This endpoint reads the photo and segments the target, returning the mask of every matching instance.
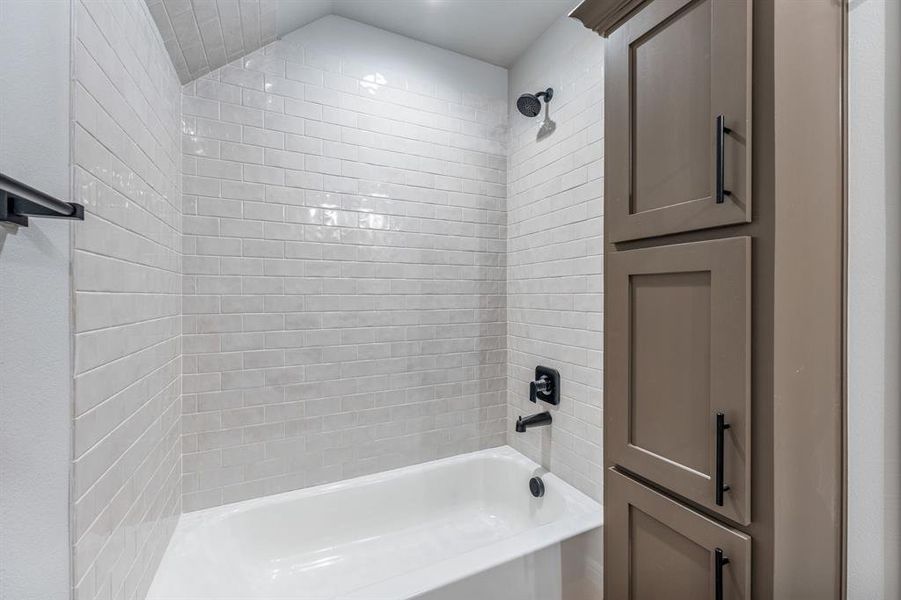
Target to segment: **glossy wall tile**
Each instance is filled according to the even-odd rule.
[[[181,81],[186,83],[245,55],[275,40],[277,35],[278,0],[256,0],[252,2],[239,2],[235,0],[206,0],[189,2],[182,0],[147,0],[147,4],[161,34],[165,45]]]
[[[553,409],[553,429],[542,428],[508,435],[509,443],[594,499],[602,501],[602,467],[603,181],[603,39],[573,20],[564,18],[547,30],[510,70],[510,98],[550,87],[555,89],[548,116],[558,124],[554,133],[539,140],[541,116],[529,119],[510,106],[507,213],[508,225],[507,255],[508,349],[507,386],[509,433],[517,416],[536,412],[528,399],[529,382],[533,380],[535,366],[541,364],[558,369],[561,377],[561,404]]]
[[[507,419],[508,443],[598,502],[603,501],[603,370],[603,123],[604,113],[603,72],[604,40],[575,21],[563,18],[550,27],[510,69],[509,98],[554,87],[548,115],[557,125],[551,135],[540,135],[542,117],[525,118],[511,105],[509,119],[507,214]],[[602,536],[594,532],[584,535],[563,552],[566,569],[564,597],[597,598],[602,596]],[[539,363],[560,370],[561,405],[552,408],[553,426],[514,433],[516,416],[536,412],[536,407],[528,401],[529,384]]]
[[[506,70],[338,17],[327,17],[185,86],[183,102],[184,194],[184,508],[191,510],[351,477],[505,443]],[[436,67],[422,77],[422,60]]]
[[[79,600],[143,598],[180,513],[181,445],[180,441],[181,347],[181,201],[179,169],[180,85],[144,1],[102,2],[87,0],[74,3],[72,147],[74,198],[85,205],[86,219],[74,228],[74,340],[73,521],[75,597]]]

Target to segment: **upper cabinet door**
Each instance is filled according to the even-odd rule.
[[[609,38],[606,63],[606,210],[607,234],[613,243],[751,221],[751,0],[654,0]]]
[[[608,253],[605,316],[605,453],[611,462],[742,525],[750,522],[750,389],[751,243],[748,236]]]

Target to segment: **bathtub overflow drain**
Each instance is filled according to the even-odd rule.
[[[542,497],[545,493],[545,486],[542,479],[539,477],[532,477],[529,482],[529,486],[531,494],[535,497],[538,498]]]

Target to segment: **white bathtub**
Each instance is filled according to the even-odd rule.
[[[182,515],[147,597],[151,600],[239,599],[294,600],[377,600],[428,599],[554,600],[561,597],[561,542],[602,526],[601,506],[511,448],[505,446],[331,484]],[[543,498],[533,498],[527,483],[532,475],[541,475],[547,489]]]

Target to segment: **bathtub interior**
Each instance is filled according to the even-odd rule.
[[[151,600],[186,598],[385,598],[396,600],[433,590],[529,554],[601,525],[600,506],[552,475],[545,472],[546,496],[534,499],[528,491],[528,478],[541,471],[538,466],[508,447],[456,457],[338,483],[184,515],[151,587]]]
[[[338,545],[362,538],[370,538],[416,527],[430,520],[434,515],[479,514],[503,524],[511,532],[557,520],[564,510],[564,501],[556,489],[552,489],[539,501],[534,501],[527,492],[527,478],[515,462],[515,458],[496,453],[490,459],[445,461],[440,469],[422,469],[415,478],[399,470],[369,477],[348,485],[330,485],[315,489],[304,497],[305,512],[299,516],[293,505],[296,495],[286,494],[275,497],[264,506],[236,511],[223,518],[229,535],[251,544],[254,554],[276,557],[322,545]]]

